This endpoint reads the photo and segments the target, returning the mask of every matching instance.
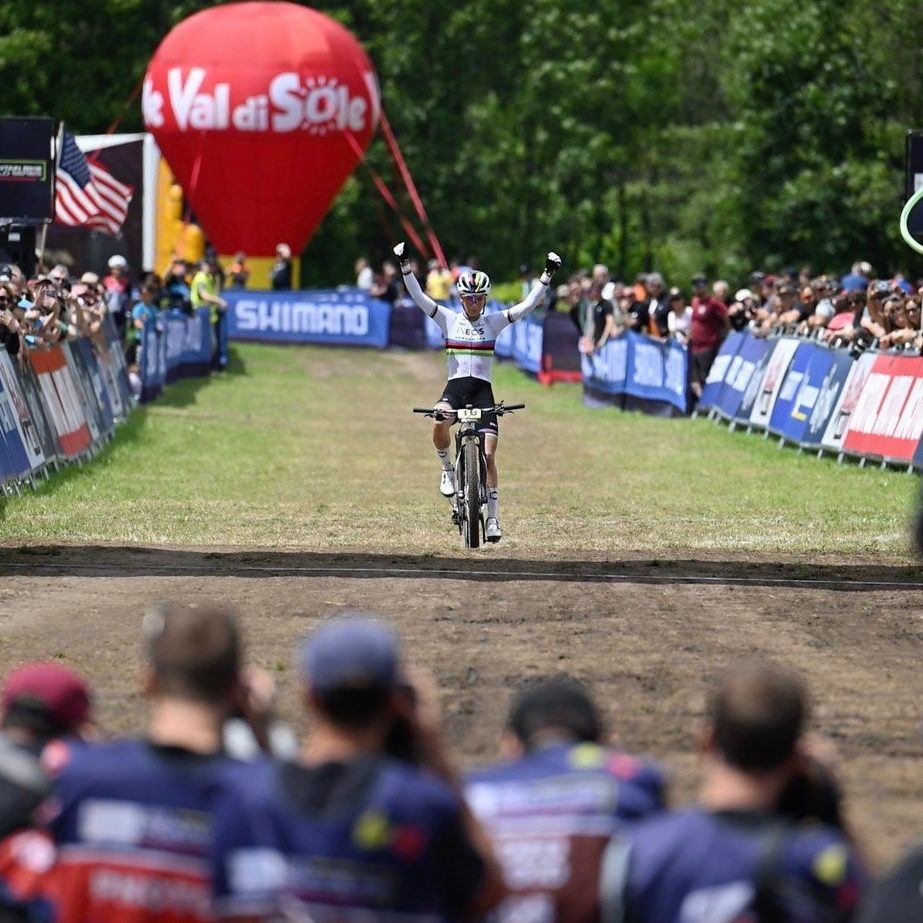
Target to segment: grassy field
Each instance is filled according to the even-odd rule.
[[[437,493],[438,471],[426,421],[409,413],[411,406],[432,403],[444,382],[444,358],[440,355],[237,344],[231,371],[224,376],[176,383],[155,403],[138,409],[103,454],[91,464],[58,473],[36,493],[6,501],[0,526],[2,543],[131,543],[465,554],[449,521],[448,506]],[[896,472],[819,460],[703,420],[666,420],[582,406],[579,386],[542,387],[509,365],[497,369],[495,392],[509,402],[525,400],[526,412],[503,420],[500,459],[503,553],[573,557],[634,553],[863,558],[910,562],[908,525],[918,479]]]

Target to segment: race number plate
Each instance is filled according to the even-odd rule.
[[[462,408],[457,411],[457,415],[460,422],[465,422],[479,420],[481,417],[481,408]]]

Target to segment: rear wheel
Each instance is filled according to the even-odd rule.
[[[481,516],[480,479],[478,444],[476,440],[472,439],[464,445],[463,452],[464,486],[464,513],[463,534],[465,541],[465,547],[476,548],[480,545]]]

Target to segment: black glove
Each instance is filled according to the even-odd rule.
[[[545,267],[540,279],[543,284],[548,285],[553,275],[562,266],[562,260],[555,252],[549,252],[546,257]]]
[[[402,270],[409,265],[410,259],[407,253],[406,243],[403,240],[393,247],[393,251],[399,262]]]

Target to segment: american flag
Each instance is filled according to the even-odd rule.
[[[63,129],[60,140],[56,173],[56,222],[67,225],[95,227],[114,237],[118,234],[125,220],[134,189],[118,181],[101,165],[88,162],[70,132]]]

